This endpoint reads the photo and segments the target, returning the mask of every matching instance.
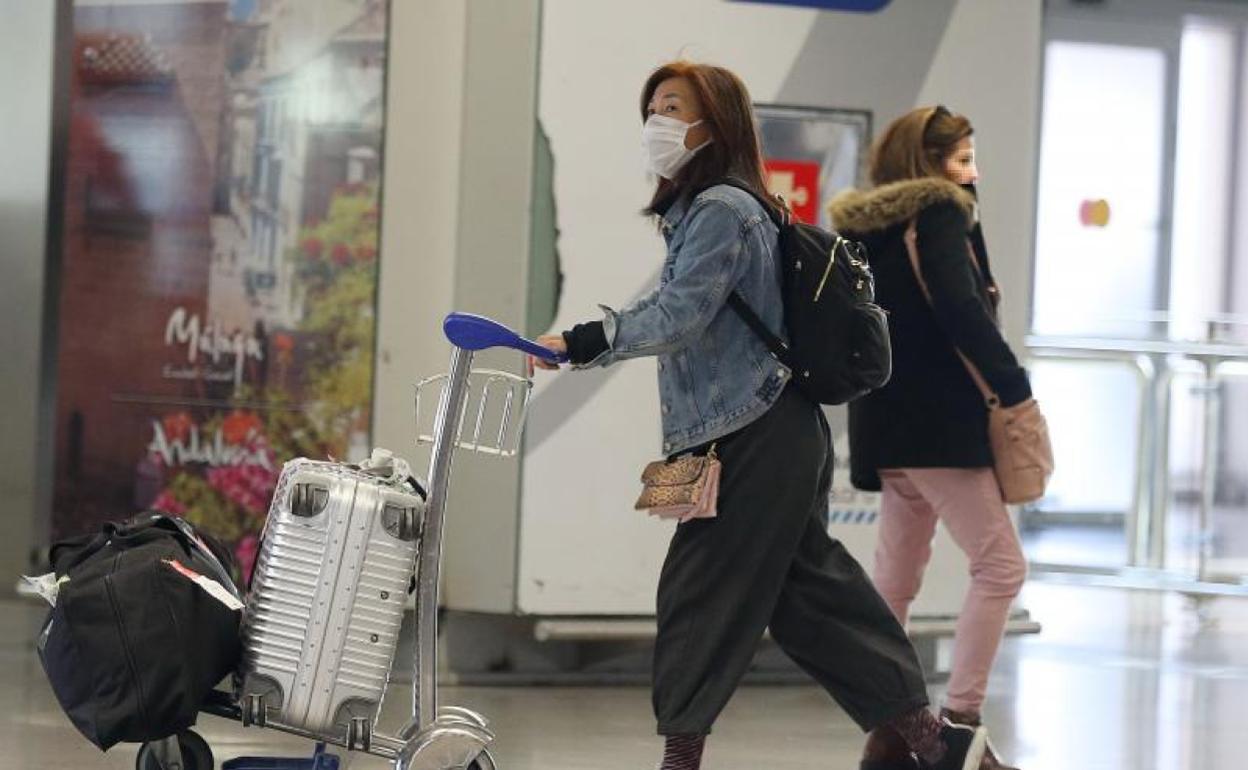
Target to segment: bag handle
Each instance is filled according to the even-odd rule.
[[[228,550],[206,533],[198,533],[183,519],[154,511],[138,515],[122,522],[106,522],[99,533],[64,540],[53,545],[49,555],[55,574],[64,575],[84,563],[114,541],[122,541],[131,547],[171,537],[189,554],[199,551],[213,569],[219,582],[239,599],[241,594],[231,575],[227,562],[231,561]],[[71,552],[62,565],[58,564],[57,553],[66,551]]]
[[[90,556],[102,549],[107,543],[109,539],[106,533],[100,533],[81,535],[59,541],[53,544],[49,550],[49,561],[55,574],[59,576],[67,574],[70,568],[76,566]],[[68,551],[72,553],[63,566],[58,565],[58,554]]]
[[[910,264],[921,291],[930,306],[935,306],[928,286],[922,275],[917,244],[917,220],[911,220],[903,236]],[[1000,399],[977,367],[962,350],[955,345],[954,349],[970,376],[981,393],[987,407],[990,411],[1000,407]],[[974,254],[970,255],[974,265]]]
[[[189,553],[196,545],[190,536],[168,517],[158,514],[143,514],[122,522],[107,522],[103,524],[99,533],[70,539],[54,544],[50,552],[50,557],[55,573],[66,574],[114,541],[121,541],[137,545],[171,536],[178,540]],[[63,568],[58,562],[57,554],[64,551],[73,552],[65,559]]]
[[[199,551],[214,570],[219,582],[241,600],[243,598],[239,587],[233,577],[232,570],[237,567],[237,563],[227,547],[216,538],[206,532],[197,531],[191,524],[181,517],[152,513],[173,525],[190,540],[191,547]]]

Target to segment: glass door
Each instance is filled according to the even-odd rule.
[[[1199,591],[1248,591],[1248,445],[1243,428],[1248,409],[1248,89],[1248,11],[1196,17],[1178,11],[1150,24],[1048,18],[1039,170],[1035,273],[1032,315],[1033,384],[1049,415],[1058,465],[1049,496],[1024,518],[1026,545],[1033,563],[1061,571],[1108,570],[1173,584],[1200,585]]]
[[[1141,432],[1141,417],[1154,400],[1147,386],[1150,362],[1129,351],[1087,353],[1062,347],[1078,339],[1152,339],[1168,293],[1170,221],[1167,216],[1175,134],[1168,116],[1173,113],[1180,48],[1177,29],[1048,19],[1046,33],[1032,312],[1032,339],[1049,340],[1054,350],[1037,350],[1032,365],[1033,385],[1051,423],[1057,466],[1048,497],[1024,517],[1026,547],[1033,562],[1112,568],[1130,563],[1131,515],[1149,491],[1138,476],[1148,437]]]

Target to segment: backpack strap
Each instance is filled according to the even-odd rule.
[[[789,351],[789,347],[783,340],[773,333],[752,309],[740,293],[734,290],[727,299],[728,305],[767,347],[774,358],[787,365],[787,358]]]
[[[766,346],[773,357],[787,366],[789,347],[783,340],[771,331],[739,292],[734,289],[726,300],[728,305]],[[765,198],[740,178],[727,176],[693,192],[695,197],[711,187],[722,184],[736,188],[751,195],[759,204],[779,230],[791,223],[788,210]]]
[[[733,187],[749,194],[761,205],[764,211],[777,227],[781,228],[791,223],[791,214],[785,206],[777,205],[776,201],[760,195],[757,191],[739,178],[730,176],[719,180],[708,186],[698,190],[698,194],[713,186],[721,184]]]

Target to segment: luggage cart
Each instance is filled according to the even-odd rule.
[[[471,368],[475,352],[493,348],[508,348],[555,362],[567,360],[489,318],[454,312],[446,317],[442,328],[452,347],[449,372],[422,380],[416,386],[415,403],[418,444],[430,444],[429,496],[419,540],[415,588],[416,600],[411,717],[393,737],[373,732],[373,724],[353,724],[343,735],[320,734],[269,720],[263,702],[241,702],[229,693],[214,690],[200,711],[240,722],[247,726],[268,727],[316,741],[311,757],[241,757],[224,762],[221,770],[339,770],[340,758],[326,749],[332,745],[389,759],[396,770],[496,770],[497,766],[488,748],[494,737],[484,716],[465,708],[440,705],[437,698],[436,664],[439,576],[443,542],[442,530],[455,448],[501,457],[512,457],[518,452],[531,389],[530,379],[507,372]],[[191,731],[140,746],[135,770],[212,770],[214,761],[209,746],[199,734]],[[436,388],[439,394],[429,433],[420,429],[427,399]]]

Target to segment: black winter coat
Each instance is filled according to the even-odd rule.
[[[866,192],[852,191],[836,197],[829,206],[834,226],[848,237],[865,242],[876,281],[876,300],[889,314],[893,362],[892,378],[884,387],[849,404],[851,481],[858,489],[880,490],[879,469],[918,467],[991,467],[985,401],[956,353],[955,346],[969,356],[1007,407],[1032,397],[1028,379],[999,330],[995,313],[996,293],[981,236],[974,222],[974,198],[958,186],[940,178],[924,178],[885,185]],[[934,300],[927,303],[911,268],[903,236],[911,221],[916,221],[921,270]]]

